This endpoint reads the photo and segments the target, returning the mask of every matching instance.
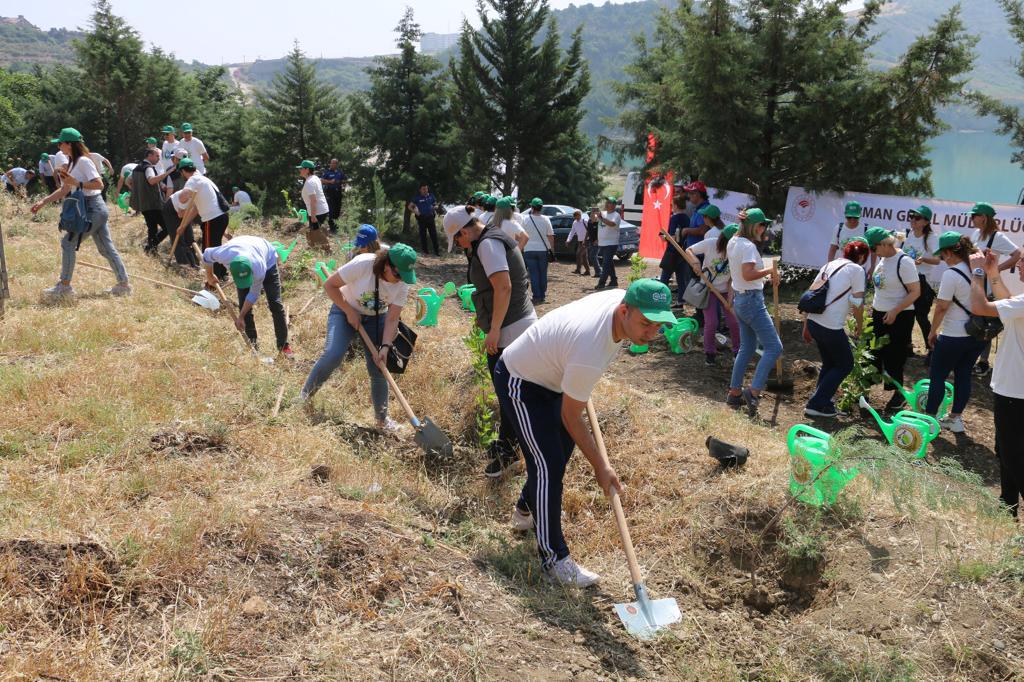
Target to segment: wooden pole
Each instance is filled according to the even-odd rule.
[[[0,319],[3,319],[5,314],[5,301],[9,297],[8,276],[5,255],[2,224],[0,224]]]

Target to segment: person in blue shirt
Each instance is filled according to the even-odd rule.
[[[338,166],[337,158],[331,158],[328,169],[322,171],[322,188],[329,207],[328,228],[333,233],[337,232],[336,221],[340,214],[343,186],[347,181],[347,176]]]
[[[430,192],[428,184],[424,182],[420,184],[418,193],[411,199],[408,206],[410,211],[416,215],[421,245],[421,251],[425,254],[429,254],[427,239],[428,233],[432,242],[434,255],[439,256],[438,240],[435,219],[435,206],[437,202],[435,196]]]
[[[683,305],[683,295],[691,273],[691,269],[681,255],[671,245],[667,246],[660,263],[661,272],[660,281],[668,285],[674,273],[676,278],[678,307]],[[676,194],[673,198],[673,207],[667,230],[668,234],[677,240],[681,239],[682,231],[690,226],[689,218],[685,211],[686,205],[686,194]]]

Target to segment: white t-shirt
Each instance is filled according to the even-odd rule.
[[[85,183],[95,180],[100,179],[100,175],[91,159],[84,156],[79,158],[69,172],[71,176],[81,183]],[[102,189],[83,189],[85,197],[101,195]]]
[[[38,163],[38,171],[41,176],[52,177],[53,173],[50,164],[52,160],[48,159],[44,162],[41,158]]]
[[[546,239],[541,241],[541,235],[545,235],[553,240],[554,235],[553,228],[550,221],[547,216],[535,214],[532,211],[523,217],[523,228],[529,237],[529,240],[524,248],[524,252],[545,251],[549,249],[551,243]]]
[[[245,300],[255,304],[261,292],[267,272],[278,264],[278,254],[276,249],[268,240],[255,236],[239,236],[232,239],[221,246],[208,248],[203,252],[202,259],[204,264],[211,264],[218,263],[228,268],[235,257],[241,256],[250,260],[253,281]]]
[[[953,298],[969,309],[971,305],[970,300],[970,267],[964,263],[960,263],[952,268],[948,268],[943,275],[938,289],[937,298],[950,303],[942,322],[940,333],[945,336],[954,337],[968,337],[964,327],[970,316],[957,303],[953,302]],[[962,276],[953,270],[958,271]]]
[[[195,172],[182,188],[193,192],[195,197],[195,204],[199,213],[200,219],[204,222],[210,221],[224,213],[220,208],[216,196],[217,187],[211,180]]]
[[[722,229],[716,226],[712,225],[707,231],[704,236],[704,240],[711,239],[717,240],[722,233]]]
[[[523,227],[513,220],[503,220],[499,229],[507,236],[515,240],[518,235],[526,232]]]
[[[989,249],[997,254],[1005,256],[1014,253],[1018,248],[1009,238],[1005,232],[998,231],[991,235],[991,246],[989,246],[989,238],[981,239],[981,230],[975,229],[971,236],[971,240],[977,249]]]
[[[512,220],[521,226],[525,227],[525,220],[524,215],[518,212],[514,212],[512,215]]]
[[[615,222],[614,226],[607,225],[603,222],[599,221],[598,226],[598,246],[619,245],[621,216],[617,211],[606,212],[602,211],[600,215],[606,220]]]
[[[245,190],[239,190],[234,193],[233,200],[240,206],[252,203],[251,197]]]
[[[890,257],[880,258],[874,269],[873,278],[875,293],[872,306],[875,311],[888,312],[901,302],[907,294],[909,285],[918,282],[918,272],[913,259],[898,249],[896,254]],[[913,310],[915,306],[911,305],[904,310]]]
[[[505,248],[498,239],[483,239],[479,244],[476,252],[486,275],[489,277],[497,272],[509,271]],[[498,344],[499,348],[506,348],[531,326],[538,319],[535,310],[531,307],[531,312],[526,316],[502,328],[501,330]]]
[[[208,153],[202,141],[193,136],[191,141],[184,139],[178,140],[178,147],[184,149],[189,152],[189,157],[193,161],[198,172],[205,175],[205,163],[201,155]]]
[[[169,142],[165,140],[162,144],[161,151],[161,158],[158,167],[161,174],[169,169],[173,168],[175,163],[174,154],[180,146],[180,141]]]
[[[748,239],[735,235],[728,243],[726,249],[730,272],[732,276],[731,283],[733,289],[738,292],[754,290],[763,290],[765,283],[765,278],[760,278],[753,281],[744,280],[742,264],[747,263],[753,263],[757,269],[764,269],[763,260],[754,243]]]
[[[615,310],[625,297],[625,290],[616,289],[593,294],[556,309],[542,317],[504,351],[502,357],[511,375],[560,393],[582,402],[587,400],[600,377],[618,353],[622,344],[613,340],[613,318]]]
[[[866,275],[862,267],[843,257],[840,257],[822,266],[812,286],[819,286],[822,280],[827,278],[829,282],[828,304],[823,313],[808,314],[806,318],[828,329],[843,330],[851,305],[862,305],[866,282]]]
[[[27,170],[21,167],[16,167],[9,169],[15,185],[27,185]],[[6,173],[0,176],[6,184],[7,182],[7,178]]]
[[[994,393],[1008,398],[1024,399],[1024,293],[1007,299],[997,300],[994,304],[1005,329],[1001,339],[992,374],[991,387]]]
[[[858,237],[862,238],[865,236],[866,226],[861,220],[855,228],[848,228],[845,221],[832,228],[830,244],[836,246],[839,252],[841,253],[846,244],[853,239]]]
[[[65,167],[69,164],[69,160],[68,156],[61,151],[59,151],[52,155],[50,160],[53,162],[53,166],[54,170],[59,170],[60,168]]]
[[[344,300],[362,315],[373,315],[379,312],[374,309],[375,301],[375,278],[373,272],[373,265],[376,254],[360,254],[347,263],[338,268],[337,272],[345,283],[341,290]],[[408,296],[409,285],[403,282],[391,283],[381,278],[379,282],[380,315],[385,315],[390,305],[400,307],[404,306]]]
[[[133,170],[137,167],[138,163],[125,163],[121,168],[119,177],[127,179],[126,174],[130,177]]]
[[[322,215],[329,212],[329,208],[323,190],[322,183],[320,177],[311,173],[305,180],[301,193],[306,208],[308,212],[312,211],[313,217]]]
[[[90,152],[89,157],[93,162],[98,172],[102,175],[106,167],[106,163],[105,162],[109,163],[105,157],[100,154],[96,152]]]
[[[489,225],[494,214],[494,212],[490,211],[482,211],[479,216],[480,220],[485,227]]]
[[[926,236],[917,237],[911,230],[902,245],[902,251],[915,260],[920,257],[926,257],[931,258],[935,257],[934,252],[938,247],[939,236],[933,232]],[[924,275],[927,281],[932,284],[941,282],[942,274],[935,271],[946,269],[935,265],[921,262],[916,264],[919,275]]]
[[[724,293],[728,291],[730,276],[728,255],[722,257],[717,250],[717,238],[707,238],[688,248],[694,255],[703,257],[703,266],[713,287],[720,292]]]

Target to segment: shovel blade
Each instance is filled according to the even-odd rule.
[[[424,417],[420,422],[414,437],[415,442],[428,454],[445,457],[449,457],[453,456],[453,446],[447,435],[428,417]]]
[[[198,305],[212,311],[217,311],[220,307],[220,301],[211,292],[203,290],[198,292],[191,300]]]
[[[654,638],[660,630],[670,625],[681,621],[682,616],[675,598],[666,598],[655,600],[645,599],[641,601],[619,604],[615,604],[615,609],[627,631],[642,640],[648,640]]]

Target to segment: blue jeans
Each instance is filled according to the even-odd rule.
[[[350,325],[345,315],[336,305],[332,305],[327,322],[327,334],[324,352],[314,365],[300,393],[304,399],[311,397],[340,365],[352,341],[356,338],[361,338],[357,330]],[[375,416],[379,422],[388,416],[389,387],[387,381],[373,359],[373,352],[364,346],[364,353],[371,386],[371,395]],[[384,325],[385,315],[362,315],[361,322],[371,340],[379,345]]]
[[[733,305],[740,328],[740,347],[735,359],[730,382],[730,389],[738,389],[742,387],[746,368],[755,353],[758,343],[763,347],[763,354],[757,363],[750,387],[759,391],[764,389],[771,369],[782,353],[783,347],[766,307],[762,290],[749,290],[735,294]]]
[[[108,222],[108,210],[100,195],[86,197],[87,216],[92,223],[91,229],[87,236],[92,238],[99,254],[104,257],[114,271],[118,283],[128,283],[128,275],[122,260],[111,238]],[[62,232],[61,244],[62,252],[62,259],[60,277],[61,281],[70,283],[75,269],[79,241],[76,235],[73,239],[70,234]]]
[[[932,357],[929,369],[930,384],[926,412],[930,415],[936,415],[944,395],[944,383],[950,372],[954,373],[954,398],[950,413],[961,414],[967,405],[972,389],[972,369],[985,344],[971,337],[952,337],[939,334],[932,352]]]
[[[615,255],[618,250],[618,245],[599,246],[598,256],[600,264],[600,276],[598,286],[602,287],[610,280],[611,286],[617,286],[617,278],[614,266],[614,259]]]
[[[807,408],[823,412],[830,412],[834,407],[833,398],[840,385],[853,369],[854,360],[848,337],[843,329],[833,330],[818,324],[812,320],[808,320],[807,325],[810,334],[817,344],[822,360],[822,364],[815,392],[806,404]]]
[[[528,271],[532,294],[533,301],[544,301],[546,294],[547,283],[548,259],[547,250],[542,251],[527,251],[523,252],[524,261]]]
[[[600,276],[600,264],[598,258],[598,246],[594,243],[588,242],[587,249],[588,259],[590,264],[593,269],[596,276]]]

